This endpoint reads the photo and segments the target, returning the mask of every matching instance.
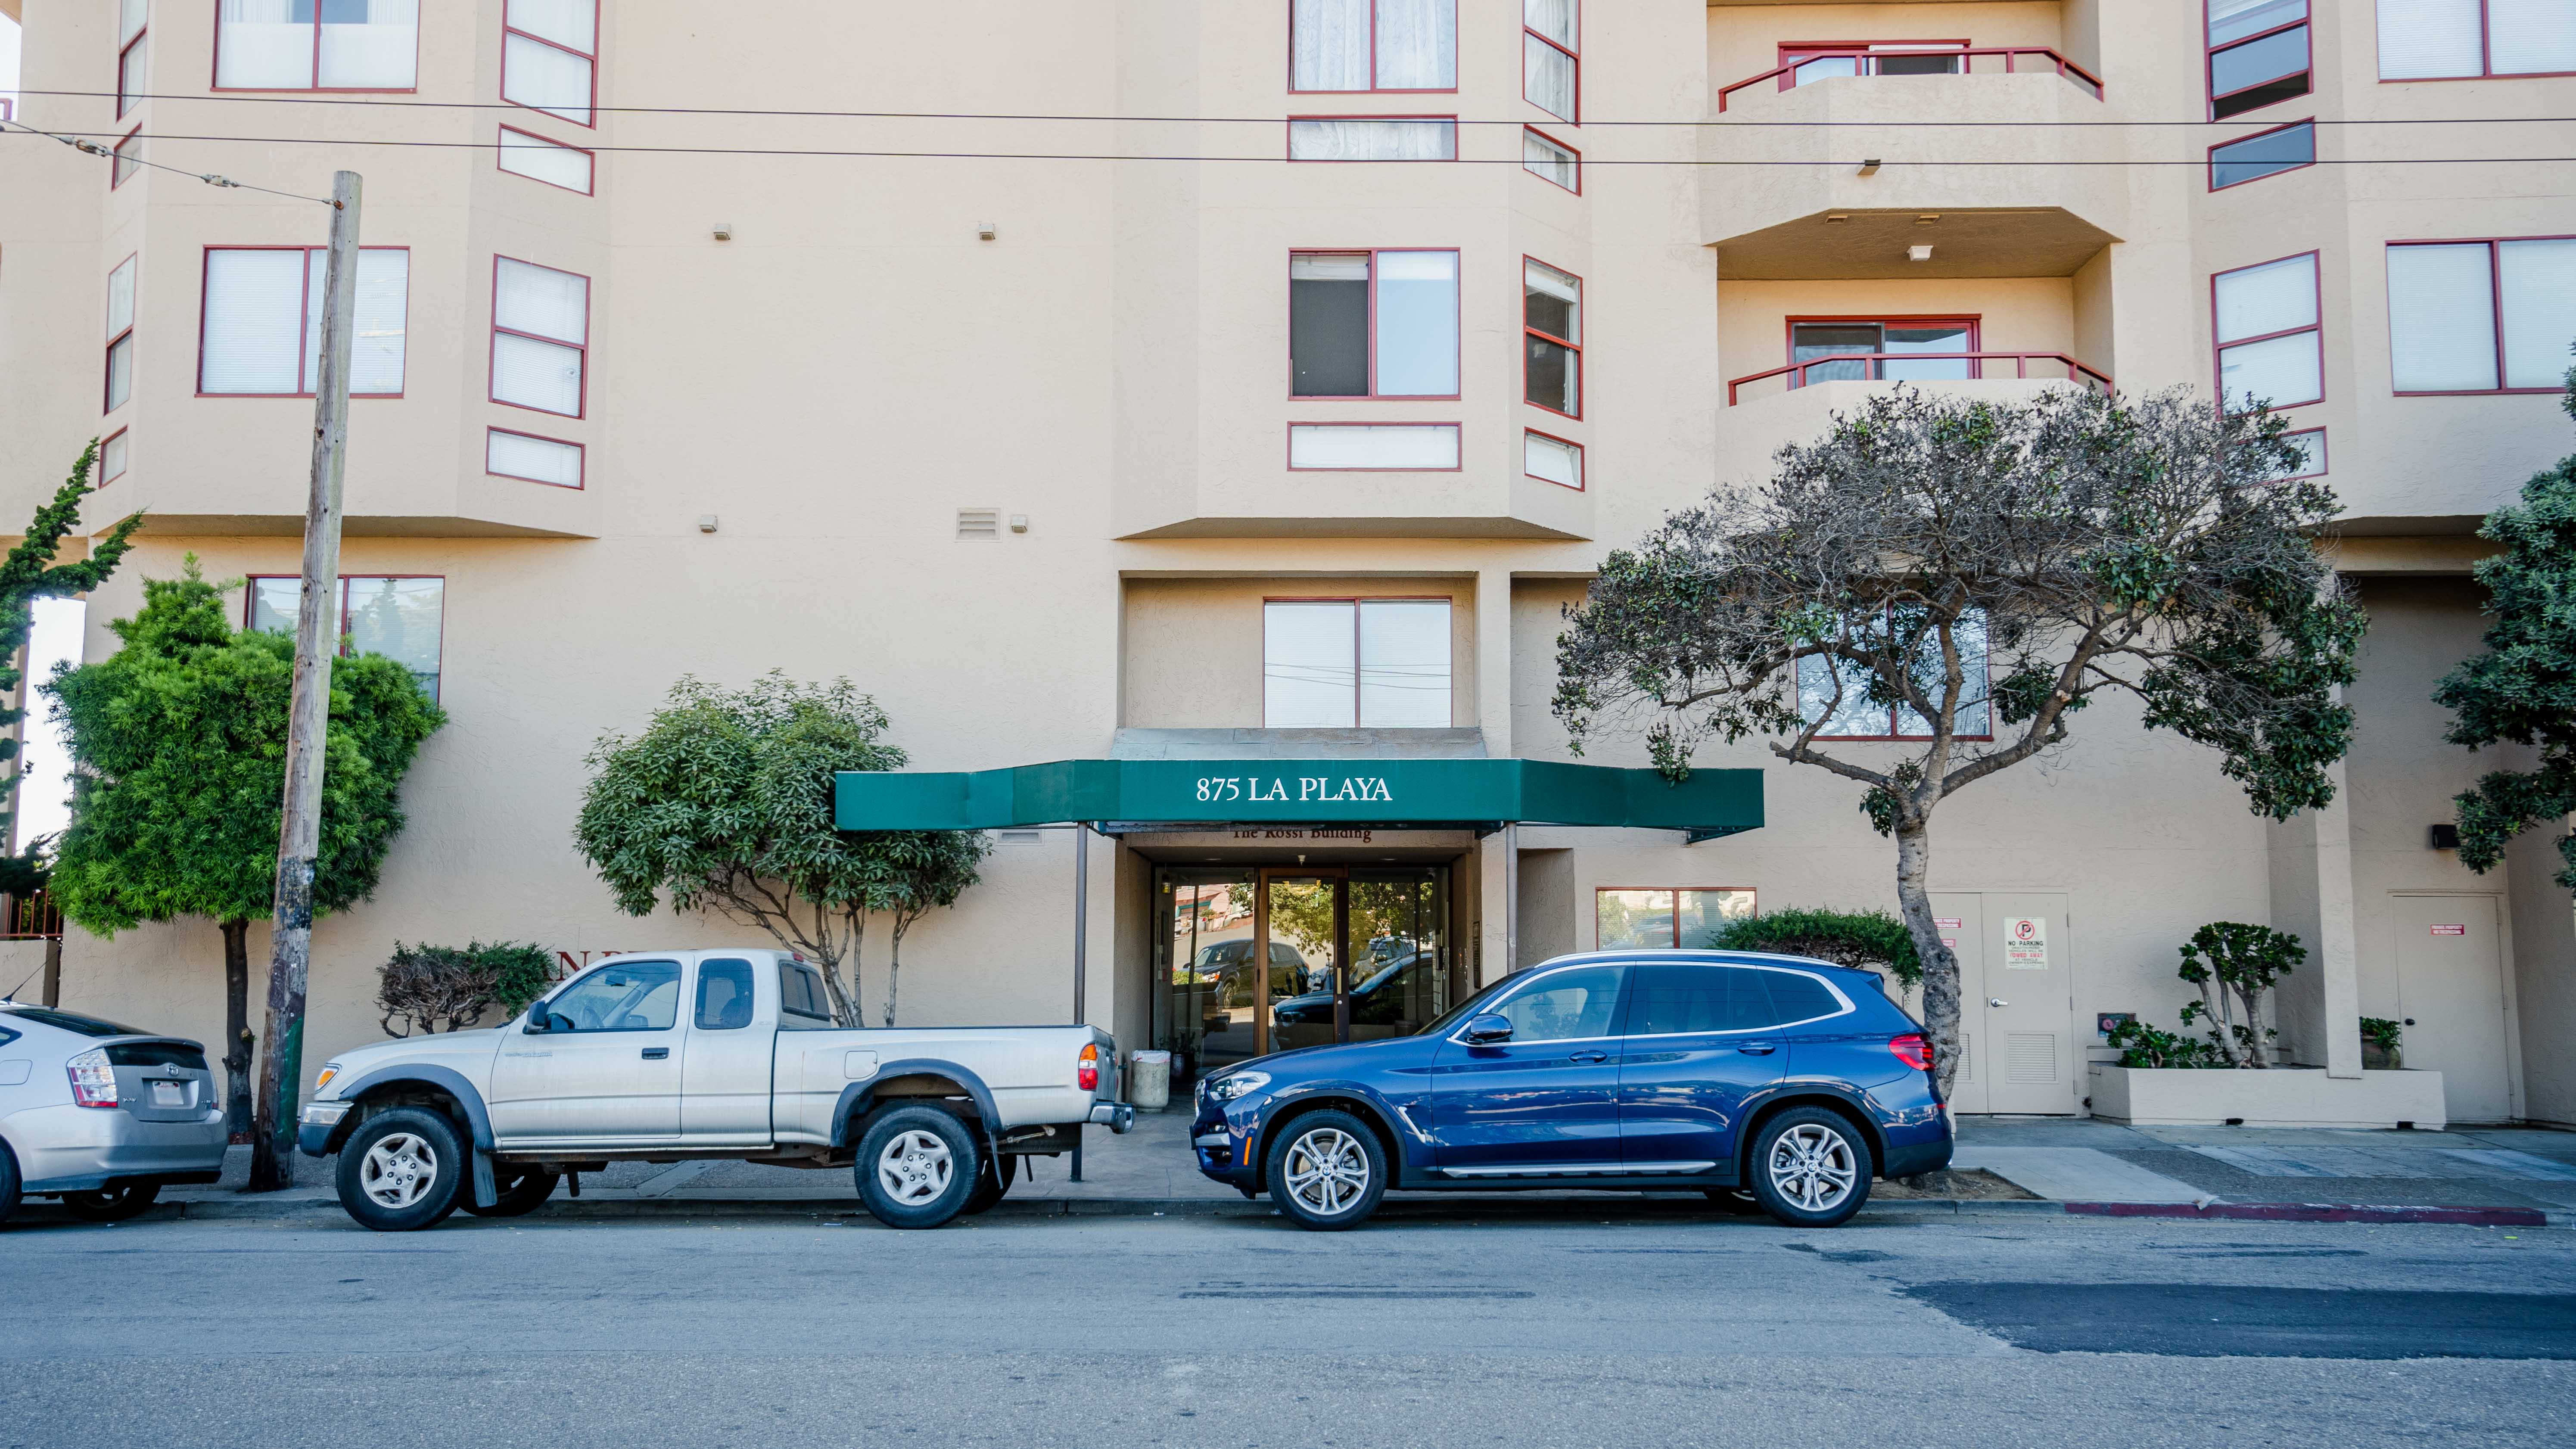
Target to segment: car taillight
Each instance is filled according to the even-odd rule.
[[[1904,1034],[1891,1039],[1889,1046],[1891,1053],[1917,1070],[1930,1071],[1934,1068],[1934,1049],[1925,1037],[1919,1034]]]
[[[114,1109],[120,1105],[113,1069],[104,1050],[92,1049],[70,1058],[66,1067],[76,1106]]]
[[[1096,1092],[1099,1082],[1099,1050],[1097,1044],[1085,1044],[1078,1056],[1077,1084],[1080,1089],[1089,1092]]]

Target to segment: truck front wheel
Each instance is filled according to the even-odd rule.
[[[401,1107],[368,1117],[342,1148],[337,1159],[337,1193],[347,1213],[364,1227],[381,1232],[410,1231],[433,1227],[454,1211],[469,1172],[466,1145],[452,1122],[441,1113],[418,1107]]]
[[[963,1213],[982,1175],[981,1155],[971,1132],[955,1114],[934,1106],[912,1105],[889,1109],[872,1120],[857,1151],[853,1174],[864,1205],[881,1221],[896,1228],[934,1228]]]

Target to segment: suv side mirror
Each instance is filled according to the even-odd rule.
[[[1464,1027],[1463,1036],[1469,1045],[1491,1045],[1509,1041],[1514,1033],[1514,1027],[1507,1017],[1495,1013],[1484,1013],[1471,1018]]]

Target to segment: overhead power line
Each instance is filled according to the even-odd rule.
[[[1107,123],[1280,125],[1289,120],[1380,119],[1449,120],[1460,126],[1521,127],[1528,124],[1578,124],[1443,116],[1217,116],[875,111],[824,109],[594,105],[588,109],[597,114],[755,117],[760,118]],[[1579,128],[1882,128],[1897,124],[1912,129],[2044,128],[2237,127],[2259,123],[2239,119],[2117,120],[1966,120],[1846,121],[1592,118],[1579,123]],[[472,110],[549,114],[515,102],[445,101],[403,97],[197,93],[118,93],[113,91],[21,89],[17,94],[85,98],[276,105],[321,105]],[[2576,117],[2317,118],[2310,123],[2321,126],[2552,124],[2576,121]]]
[[[120,155],[112,148],[75,134],[60,134],[42,130],[11,120],[0,120],[0,126],[12,132],[51,139],[75,149],[107,160],[111,166],[122,164],[165,171],[192,178],[214,187],[249,190],[336,207],[336,203],[329,198],[309,196],[243,182],[215,173],[200,173],[147,160],[138,156]]]

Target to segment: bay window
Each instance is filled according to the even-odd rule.
[[[130,449],[130,430],[120,429],[105,439],[101,445],[96,470],[96,482],[100,487],[122,476],[127,471]]]
[[[1291,0],[1290,90],[1300,92],[1347,92],[1455,90],[1457,86],[1456,0]]]
[[[1581,279],[1537,260],[1524,258],[1525,401],[1570,417],[1581,417]]]
[[[505,0],[501,92],[503,100],[545,112],[587,128],[595,123],[598,0]]]
[[[339,657],[380,654],[402,663],[433,702],[438,700],[441,670],[444,580],[437,577],[343,575],[339,580]],[[295,633],[302,594],[302,579],[297,576],[254,576],[248,581],[247,624],[252,631]]]
[[[575,489],[584,487],[584,448],[578,444],[492,427],[487,430],[486,472],[493,475]]]
[[[131,398],[134,348],[135,283],[137,258],[129,257],[111,272],[107,285],[107,311],[103,398],[103,413],[112,413]]]
[[[1346,424],[1292,423],[1289,428],[1289,466],[1292,471],[1457,471],[1461,465],[1459,423]]]
[[[1570,123],[1579,121],[1579,70],[1580,0],[1524,0],[1524,94],[1527,101]]]
[[[111,191],[139,172],[142,147],[138,128],[117,143],[112,151],[111,170]]]
[[[1580,195],[1580,154],[1533,128],[1524,127],[1524,170]]]
[[[2570,344],[2576,341],[2576,237],[2390,244],[2387,253],[2393,386],[2397,393],[2558,392],[2570,364]]]
[[[149,0],[121,0],[119,18],[116,115],[120,120],[138,103],[146,91],[149,45],[147,30]]]
[[[1870,697],[1876,678],[1874,670],[1843,659],[1807,655],[1797,662],[1797,683],[1802,720],[1821,723],[1818,738],[1893,740],[1926,740],[1934,734],[1932,722],[1906,702],[1880,703]],[[1952,624],[1952,643],[1960,657],[1962,692],[1954,717],[1954,739],[1991,738],[1989,648],[1984,616],[1971,610]],[[1946,668],[1938,635],[1927,626],[1913,651],[1915,689],[1936,705],[1946,689]]]
[[[2382,80],[2576,74],[2576,0],[2377,0],[2378,74]]]
[[[1456,159],[1456,120],[1448,117],[1308,117],[1289,120],[1289,159],[1293,161],[1419,161]]]
[[[2311,50],[2308,0],[2207,0],[2207,77],[2211,119],[2222,119],[2311,92]]]
[[[505,125],[498,129],[497,167],[505,171],[586,195],[592,194],[595,159],[591,151],[558,143]]]
[[[1756,892],[1749,888],[1716,888],[1644,889],[1607,887],[1596,889],[1596,948],[1604,950],[1642,948],[1705,949],[1715,932],[1728,923],[1755,915]]]
[[[1585,450],[1578,444],[1533,430],[1524,430],[1524,475],[1581,491],[1584,487],[1583,460]]]
[[[310,396],[318,387],[329,251],[318,247],[214,247],[206,249],[198,390],[203,395],[260,396]],[[404,388],[409,250],[402,248],[362,248],[358,257],[350,380],[351,396],[399,396]]]
[[[406,91],[416,89],[419,0],[219,0],[215,41],[215,89]]]
[[[1292,253],[1290,261],[1292,395],[1298,397],[1454,398],[1459,394],[1459,255],[1454,249]]]
[[[1451,600],[1445,599],[1273,600],[1264,602],[1264,728],[1446,728],[1452,721]]]
[[[2209,188],[2214,191],[2316,163],[2314,121],[2300,121],[2209,148]]]
[[[577,418],[585,415],[586,365],[589,278],[500,256],[496,260],[490,376],[491,401]]]
[[[2318,255],[2311,252],[2217,274],[2213,279],[2214,338],[2217,344],[2218,391],[2223,407],[2236,410],[2262,403],[2278,409],[2322,401],[2322,338],[2319,313]]]

